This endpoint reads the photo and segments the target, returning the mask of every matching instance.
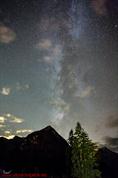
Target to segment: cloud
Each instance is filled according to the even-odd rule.
[[[20,133],[22,136],[26,133],[29,133],[33,131],[30,129],[22,129],[16,130],[15,128],[20,125],[24,122],[24,119],[20,117],[14,115],[10,113],[3,113],[5,114],[1,114],[0,117],[0,134],[1,136],[6,138],[9,139],[13,138],[17,133],[20,137]]]
[[[7,117],[11,117],[11,114],[10,113],[6,113],[5,116]]]
[[[47,63],[51,63],[55,61],[55,60],[59,60],[60,59],[62,54],[62,50],[60,45],[54,45],[51,49],[50,47],[50,51],[48,55],[46,56],[44,56],[44,61]]]
[[[19,129],[21,130],[17,130],[16,133],[16,134],[29,133],[33,131],[30,129]]]
[[[78,92],[77,91],[75,95],[76,97],[85,98],[91,96],[94,91],[95,90],[93,86],[87,86],[86,88],[82,90],[81,88],[81,92],[79,89]]]
[[[41,50],[45,50],[45,54],[43,55],[43,59],[46,63],[51,64],[53,61],[58,60],[61,58],[62,52],[62,47],[61,45],[56,43],[55,45],[54,42],[53,42],[49,39],[41,39],[43,40],[39,42],[36,46],[36,48],[40,49]]]
[[[118,115],[116,114],[108,116],[106,124],[107,129],[108,128],[117,128],[118,126]]]
[[[15,116],[9,113],[8,112],[5,116],[8,122],[13,123],[22,123],[24,120],[21,118]]]
[[[4,25],[0,25],[0,42],[2,43],[6,43],[6,44],[10,43],[14,41],[16,37],[16,35],[14,31],[8,27]]]
[[[54,47],[52,48],[47,62],[50,63],[57,61],[61,61],[60,60],[62,57],[62,49],[61,45],[54,45]],[[60,68],[57,69],[60,71]],[[59,66],[59,65],[58,64],[58,66]]]
[[[11,90],[13,94],[16,90],[17,92],[21,91],[25,91],[29,89],[30,87],[30,85],[28,83],[22,84],[18,82],[17,82],[15,86],[13,87],[10,86],[10,87],[3,86],[0,90],[0,94],[5,96],[9,96],[11,94]]]
[[[21,137],[25,135],[23,134],[30,133],[33,131],[30,129],[18,129],[20,130],[13,131],[9,130],[5,130],[3,133],[2,135],[1,133],[1,137],[4,137],[8,139],[12,139],[15,135],[21,136]]]
[[[20,136],[21,137],[26,135],[27,134],[32,132],[32,130],[30,129],[24,129],[14,130],[10,129],[6,130],[4,129],[1,133],[0,137],[4,137],[8,139],[12,139],[12,138],[16,136],[14,135]]]
[[[6,125],[0,124],[0,128],[4,128],[5,126]],[[1,123],[1,122],[0,121],[0,123]]]
[[[23,121],[23,119],[19,118],[18,118],[14,116],[14,118],[13,116],[11,120],[9,120],[9,122],[14,123],[22,123]]]
[[[3,95],[7,96],[11,94],[11,88],[9,87],[4,87],[0,90],[0,94]]]
[[[44,59],[45,62],[48,63],[52,62],[53,58],[50,56],[45,56]]]
[[[117,151],[118,153],[118,137],[110,137],[108,136],[104,138],[105,141],[109,148],[110,147],[113,151]]]
[[[8,139],[12,139],[16,136],[14,135],[10,134],[12,135],[4,136],[4,137]]]
[[[8,130],[5,130],[3,135],[1,136],[7,138],[8,139],[12,139],[15,135],[10,132],[12,131]]]
[[[59,124],[63,121],[65,114],[66,113],[62,111],[58,111],[55,113],[55,117],[51,120],[51,123],[55,125],[56,126],[61,125]]]
[[[62,99],[60,98],[56,98],[58,99],[52,100],[48,103],[50,104],[57,109],[60,109],[64,111],[64,112],[68,112],[70,108],[69,104],[68,104]]]
[[[64,112],[59,112],[58,114],[57,112],[56,119],[56,120],[60,120],[59,121],[63,119],[65,114]]]
[[[6,135],[8,135],[12,132],[8,131],[5,131],[4,134]]]
[[[52,43],[51,40],[47,39],[44,39],[38,43],[36,47],[39,48],[44,49],[48,49],[52,47]]]
[[[30,87],[30,85],[26,83],[27,84],[22,84],[18,82],[16,84],[16,88],[14,88],[18,91],[24,91],[29,89]]]
[[[7,113],[0,116],[0,123],[7,123],[5,124],[10,123],[17,123],[19,124],[25,121],[21,118],[15,116],[9,113]]]
[[[6,118],[4,116],[0,116],[0,123],[4,124],[3,123],[5,122]]]
[[[107,0],[91,0],[91,5],[94,10],[95,11],[97,15],[102,16],[103,16],[107,14],[107,7],[106,6]]]

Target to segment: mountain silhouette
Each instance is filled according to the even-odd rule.
[[[47,127],[39,131],[36,131],[30,134],[26,137],[21,138],[21,137],[16,136],[12,139],[9,140],[5,138],[1,137],[0,140],[0,169],[7,170],[11,170],[14,172],[20,173],[21,171],[26,173],[35,172],[46,173],[50,175],[65,175],[66,173],[66,151],[69,146],[65,139],[58,134],[51,126],[47,126]]]
[[[98,153],[98,158],[99,168],[102,174],[102,177],[105,178],[118,178],[118,153],[113,152],[107,148],[105,147],[99,149],[97,155]]]
[[[57,131],[50,126],[47,126],[47,127],[39,131],[32,132],[32,133],[25,137],[20,137],[16,136],[12,139],[9,140],[3,137],[0,138],[0,171],[5,170],[6,172],[19,173],[46,173],[50,175],[61,177],[65,177],[64,176],[69,178],[69,165],[67,162],[67,150],[70,148],[66,140],[56,132]],[[98,150],[97,155],[99,166],[99,168],[102,173],[102,178],[118,178],[118,154],[113,152],[108,149],[104,147]]]

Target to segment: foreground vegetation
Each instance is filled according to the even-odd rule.
[[[79,122],[78,122],[74,131],[72,129],[69,134],[69,138],[68,141],[70,146],[69,155],[70,155],[69,159],[70,169],[70,173],[73,178],[100,178],[100,172],[97,168],[97,161],[96,157],[97,147],[96,143],[94,143],[89,139],[88,135],[81,126]]]

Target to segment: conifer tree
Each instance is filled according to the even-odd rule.
[[[100,173],[98,169],[97,170],[96,158],[96,154],[97,148],[96,144],[91,141],[88,136],[88,135],[81,126],[79,122],[78,122],[76,126],[75,131],[71,130],[69,134],[69,143],[71,151],[70,150],[71,168],[71,176],[74,178],[96,178],[100,177]]]

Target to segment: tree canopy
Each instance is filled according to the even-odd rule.
[[[87,133],[84,130],[81,126],[79,122],[78,122],[76,126],[75,131],[71,130],[69,134],[69,144],[71,149],[70,154],[71,173],[71,176],[74,178],[96,178],[100,177],[100,173],[98,169],[97,168],[97,163],[96,157],[97,145],[90,140]]]

